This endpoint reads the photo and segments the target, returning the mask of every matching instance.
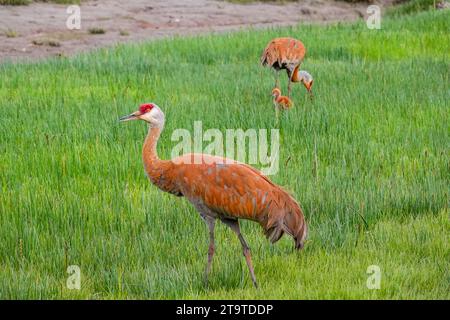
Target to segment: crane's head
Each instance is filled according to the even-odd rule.
[[[143,120],[147,122],[154,127],[158,127],[163,128],[165,120],[164,114],[161,110],[156,104],[152,103],[146,103],[141,105],[140,105],[138,110],[128,115],[122,117],[118,120],[122,122],[124,121],[137,120]]]
[[[272,97],[276,98],[280,96],[281,96],[281,90],[279,88],[275,87],[272,91]]]
[[[299,72],[299,79],[303,84],[309,93],[312,93],[312,86],[314,81],[312,76],[306,71],[303,71],[303,70]]]

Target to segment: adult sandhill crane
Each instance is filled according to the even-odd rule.
[[[276,109],[277,108],[279,110],[286,110],[291,108],[293,104],[291,100],[289,97],[280,95],[282,94],[279,88],[274,88],[272,91],[273,102]]]
[[[270,41],[264,50],[261,59],[261,63],[263,66],[267,66],[271,68],[275,71],[275,87],[279,87],[279,70],[286,69],[288,76],[288,97],[290,97],[291,91],[291,82],[302,82],[306,89],[311,93],[313,81],[311,76],[311,79],[299,75],[299,68],[305,56],[306,50],[304,44],[299,40],[286,37],[281,38],[276,38]]]
[[[208,226],[210,239],[205,276],[207,282],[215,249],[214,236],[215,220],[219,219],[235,233],[240,241],[253,284],[257,287],[256,279],[251,259],[250,249],[240,231],[239,219],[248,219],[259,223],[263,228],[268,239],[273,243],[280,239],[285,232],[293,237],[296,249],[302,249],[307,233],[307,226],[301,209],[297,202],[288,193],[265,177],[259,171],[248,165],[224,158],[205,154],[188,154],[169,160],[160,160],[157,153],[157,143],[164,126],[165,118],[164,114],[156,104],[148,103],[140,106],[137,111],[119,119],[120,121],[143,120],[149,123],[149,130],[143,146],[143,158],[144,168],[151,182],[163,191],[187,198],[194,206]]]

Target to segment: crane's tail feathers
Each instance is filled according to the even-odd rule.
[[[277,61],[281,66],[281,61],[279,61],[277,51],[273,48],[272,43],[269,43],[269,44],[264,50],[260,59],[261,65],[263,66],[267,66],[272,67]]]
[[[260,59],[260,62],[262,66],[266,66],[268,64],[267,57],[267,51],[265,50],[262,55]]]

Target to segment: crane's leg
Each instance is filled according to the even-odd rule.
[[[288,97],[290,100],[291,94],[291,78],[289,78],[288,83]]]
[[[204,219],[209,229],[209,233],[210,241],[208,251],[207,265],[205,271],[205,283],[208,283],[208,277],[211,269],[212,261],[215,249],[214,237],[215,219],[210,217],[205,216]]]
[[[290,100],[291,94],[291,88],[292,80],[294,73],[295,68],[291,70],[289,68],[288,77],[288,97]]]
[[[251,258],[251,256],[250,249],[240,231],[239,223],[238,220],[224,219],[221,220],[232,229],[236,234],[241,243],[243,249],[243,253],[246,260],[247,265],[252,279],[252,281],[255,287],[258,288],[258,287]]]
[[[275,105],[276,120],[276,124],[277,128],[279,125],[279,121],[280,115],[279,117],[280,110],[277,105],[276,107]]]
[[[279,83],[279,74],[280,70],[274,69],[275,77],[275,88],[280,88]]]

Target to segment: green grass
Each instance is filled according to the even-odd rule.
[[[0,5],[27,5],[31,3],[31,0],[0,0]]]
[[[102,28],[94,27],[89,29],[88,28],[88,32],[91,34],[104,34],[107,32]]]
[[[14,38],[18,36],[19,35],[16,31],[11,29],[6,29],[8,30],[3,31],[3,35],[4,35],[8,38]]]
[[[400,15],[417,13],[426,10],[434,10],[437,4],[441,0],[410,0],[408,1],[404,1],[395,6],[388,8],[387,13],[389,15],[399,16]]]
[[[70,58],[51,59],[44,62],[0,65],[0,187],[0,298],[249,298],[310,299],[314,298],[449,299],[449,139],[449,70],[450,64],[449,11],[434,11],[383,21],[381,31],[368,30],[363,22],[351,25],[309,26],[165,40],[100,50]],[[208,243],[207,228],[188,201],[159,192],[144,176],[141,158],[141,148],[147,129],[144,123],[118,124],[117,118],[132,111],[143,101],[155,101],[165,110],[167,123],[159,145],[160,156],[167,159],[175,143],[169,140],[175,128],[191,128],[195,120],[203,120],[203,128],[272,128],[276,124],[269,94],[274,83],[271,72],[258,66],[260,52],[270,39],[281,34],[301,38],[309,50],[303,67],[315,76],[315,102],[309,102],[303,88],[296,86],[293,95],[295,106],[282,120],[283,140],[280,151],[281,164],[292,158],[272,179],[290,190],[302,204],[310,227],[310,240],[302,252],[294,252],[291,239],[285,238],[275,245],[270,245],[256,224],[244,221],[242,230],[251,247],[260,290],[252,287],[238,241],[232,232],[219,223],[217,230],[217,247],[209,288],[202,281]],[[71,264],[80,265],[82,274],[81,290],[68,290],[66,268]],[[381,290],[367,290],[368,265],[379,265],[382,271]]]

